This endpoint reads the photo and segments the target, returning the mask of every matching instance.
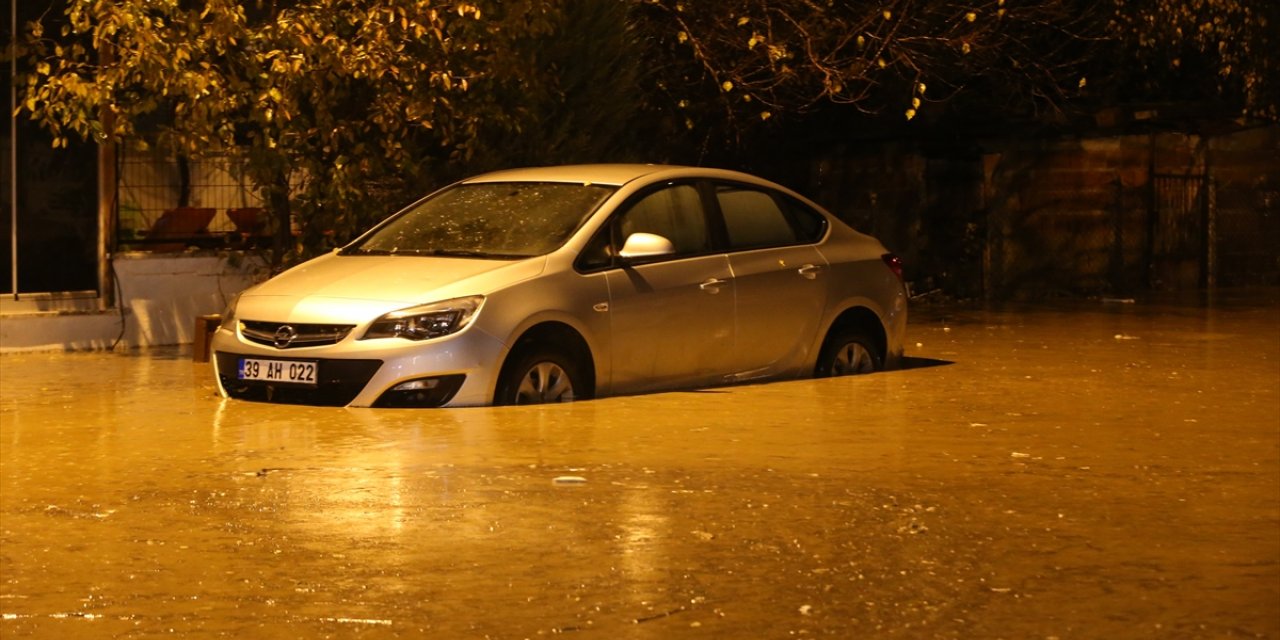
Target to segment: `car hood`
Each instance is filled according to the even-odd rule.
[[[344,256],[334,253],[308,261],[244,292],[240,298],[237,315],[246,319],[298,322],[359,322],[371,320],[385,313],[410,306],[470,295],[483,295],[538,275],[545,269],[546,257],[539,257],[515,261],[466,258],[408,256]]]

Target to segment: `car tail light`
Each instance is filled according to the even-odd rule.
[[[889,268],[897,277],[900,282],[903,281],[903,263],[901,258],[891,253],[882,254],[882,259]]]

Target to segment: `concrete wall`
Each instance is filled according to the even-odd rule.
[[[48,350],[81,350],[188,344],[194,340],[195,317],[221,312],[230,297],[265,277],[268,269],[260,258],[235,252],[222,252],[215,254],[191,254],[185,255],[138,253],[117,254],[112,260],[118,294],[124,305],[103,305],[95,298],[92,305],[59,297],[30,296],[28,300],[10,301],[0,308],[0,352]]]

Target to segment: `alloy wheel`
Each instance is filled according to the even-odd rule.
[[[559,365],[553,362],[542,361],[533,365],[522,378],[516,392],[515,404],[534,404],[560,402],[568,402],[574,400],[573,382],[569,374]]]
[[[875,362],[870,352],[860,342],[850,342],[843,345],[835,354],[831,369],[831,375],[836,376],[869,373],[875,371]]]

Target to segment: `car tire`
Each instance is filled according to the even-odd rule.
[[[502,405],[537,404],[571,401],[588,398],[587,382],[581,367],[577,361],[547,347],[533,347],[512,354],[501,374],[495,395],[495,404]]]
[[[814,373],[815,377],[829,377],[869,373],[883,369],[883,358],[875,342],[856,329],[840,329],[829,335],[820,351]]]

